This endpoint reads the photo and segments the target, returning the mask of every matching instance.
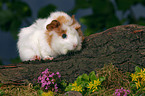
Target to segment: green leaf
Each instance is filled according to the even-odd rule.
[[[33,87],[33,89],[38,90],[40,90],[40,84],[36,85]]]
[[[4,10],[0,11],[0,26],[1,30],[8,31],[12,22],[13,16],[13,15],[12,11],[8,10]]]
[[[78,85],[80,85],[82,81],[82,75],[81,75],[77,77],[76,81]]]
[[[65,89],[65,91],[71,91],[72,87],[72,84],[69,84]]]
[[[0,87],[4,84],[0,83]]]
[[[77,12],[77,10],[81,8],[82,9],[89,8],[90,6],[90,1],[88,0],[75,0],[75,4],[74,8],[69,12],[72,14],[73,14]],[[82,4],[82,2],[83,2],[83,3]]]
[[[95,72],[96,71],[92,71],[89,75],[90,80],[92,81],[97,80],[97,78]]]
[[[0,3],[0,10],[2,10],[2,7],[3,3],[1,1]]]
[[[10,28],[10,32],[11,32],[13,37],[15,38],[13,39],[17,39],[18,38],[17,35],[19,31],[19,29],[21,25],[22,21],[18,19],[16,19],[14,18],[11,23]],[[18,57],[17,60],[19,61],[21,60],[18,60]]]
[[[2,3],[9,2],[9,0],[1,0]]]
[[[132,83],[130,84],[131,88],[136,88],[136,84]]]
[[[137,73],[141,72],[141,68],[137,66],[136,65],[135,70]]]
[[[57,7],[51,4],[48,5],[42,8],[38,11],[38,18],[45,18],[49,16],[51,12],[55,11]]]
[[[14,12],[16,14],[21,17],[27,17],[31,16],[31,10],[28,4],[24,2],[20,1],[14,1],[16,2],[11,3],[13,2],[7,2],[7,4],[8,8]]]
[[[145,18],[141,17],[140,17],[138,21],[138,24],[141,25],[145,26]]]
[[[91,4],[93,12],[95,13],[93,14],[99,15],[103,15],[101,14],[105,15],[106,13],[106,15],[110,14],[114,14],[115,11],[114,10],[113,4],[109,1],[111,0],[92,0]]]
[[[99,80],[101,82],[102,82],[107,78],[105,77],[100,77]]]
[[[13,18],[13,14],[12,11],[8,10],[3,10],[1,11],[0,12],[0,25],[6,24],[7,23]]]
[[[42,90],[38,90],[37,93],[40,95],[38,96],[43,96],[41,94],[44,92]]]
[[[82,81],[80,85],[81,85],[82,88],[85,88],[88,83],[88,82],[83,81],[85,82]]]
[[[87,37],[88,35],[102,31],[105,27],[106,22],[105,24],[106,16],[102,15],[100,17],[96,18],[97,16],[93,14],[91,15],[85,16],[81,18],[80,17],[80,22],[86,25],[87,27],[87,28],[84,33]]]
[[[5,94],[1,89],[0,92],[0,96],[3,96]]]
[[[77,7],[82,8],[88,8],[89,6],[90,5],[88,0],[75,0],[76,3],[75,3]],[[83,2],[83,3],[82,4],[82,2]]]
[[[145,6],[145,1],[143,0],[139,0],[137,1]]]
[[[106,25],[105,23],[106,27],[106,28],[110,28],[115,26],[120,25],[120,22],[118,18],[113,14],[114,15],[110,15],[106,20]]]
[[[124,12],[131,8],[132,5],[135,4],[136,1],[134,0],[116,0],[116,2],[118,9],[124,11]]]
[[[89,81],[89,76],[87,74],[83,74],[82,77],[83,80],[85,81]]]
[[[66,80],[61,80],[61,83],[60,84],[64,87],[68,86],[67,85]]]

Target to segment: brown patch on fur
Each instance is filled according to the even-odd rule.
[[[61,28],[54,31],[59,35],[57,36],[62,36],[62,34],[66,34],[67,31],[66,30],[62,30]]]
[[[80,37],[82,37],[82,41],[84,40],[84,36],[83,36],[83,33],[81,29],[81,25],[75,20],[75,15],[72,15],[73,23],[71,24],[71,26],[74,26],[77,31]],[[75,26],[74,26],[75,25]]]
[[[68,22],[70,22],[63,16],[59,16],[56,20],[60,22],[60,24],[62,24]]]
[[[52,37],[53,35],[48,34],[51,32],[47,31],[46,30],[46,34],[45,32],[48,44],[50,47],[51,49],[51,45]]]
[[[60,36],[62,36],[62,34],[66,34],[66,30],[62,30],[61,28],[62,24],[58,21],[57,20],[53,20],[51,23],[46,26],[46,27],[48,31],[47,33],[48,33],[53,30],[54,31]]]
[[[49,31],[51,31],[59,27],[60,26],[60,22],[56,20],[53,20],[51,23],[46,26],[46,29]]]
[[[73,23],[70,25],[72,26],[76,27],[74,28],[77,29],[81,28],[81,26],[75,19],[75,15],[72,15]]]
[[[46,31],[45,35],[46,34],[47,41],[51,49],[51,45],[53,34],[50,35],[50,32],[52,31]],[[59,36],[63,36],[61,35],[66,34],[66,30],[54,29],[54,30],[58,35]]]
[[[83,33],[80,27],[78,30],[77,28],[77,31],[80,37],[82,37],[82,43],[85,38],[83,35]]]
[[[75,16],[76,15],[72,15],[73,22],[72,25],[74,25],[76,23]]]
[[[47,41],[50,47],[51,47],[51,45],[53,34],[50,35],[50,32],[53,31],[59,35],[57,36],[63,36],[61,35],[66,34],[67,31],[66,30],[62,30],[61,27],[62,26],[60,22],[56,20],[53,20],[51,23],[46,26],[47,31],[46,31],[45,35],[46,34]]]

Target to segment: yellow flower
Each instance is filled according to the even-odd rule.
[[[86,88],[90,88],[88,89],[93,91],[91,92],[95,92],[98,88],[97,86],[102,84],[101,83],[98,78],[97,80],[95,80],[92,82],[90,82],[88,87]]]
[[[96,86],[92,92],[95,92],[98,88]]]
[[[80,84],[79,86],[72,86],[74,87],[70,90],[74,91],[78,91],[82,92],[82,88]]]
[[[143,76],[142,79],[142,81],[145,81],[145,76]]]
[[[143,72],[145,72],[145,68],[142,69],[144,69]]]
[[[71,85],[73,86],[77,86],[77,82],[76,81]]]
[[[143,70],[142,72],[142,68],[140,73],[138,73],[141,78],[143,78],[145,76],[145,72],[144,74],[145,68],[144,71]]]
[[[98,86],[99,85],[101,85],[101,82],[98,80],[100,79],[96,80],[98,81],[94,80],[94,84]]]
[[[140,87],[141,87],[139,79],[138,82],[135,82],[137,89]]]
[[[49,92],[44,92],[43,91],[42,96],[54,96],[54,93],[51,91],[47,91]]]
[[[90,89],[95,85],[91,82],[90,82],[88,87],[86,87]]]
[[[74,91],[78,91],[82,92],[82,88],[80,84],[78,87],[77,82],[75,82],[71,85],[74,87],[70,90]]]
[[[137,75],[132,73],[130,76],[132,77],[132,81],[137,81],[138,76]]]

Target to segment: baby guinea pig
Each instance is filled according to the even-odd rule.
[[[18,40],[17,45],[20,57],[22,61],[34,60],[39,59],[49,59],[51,60],[59,55],[63,55],[67,54],[68,51],[77,51],[81,50],[82,44],[83,38],[84,40],[83,34],[81,30],[81,26],[75,19],[74,15],[71,17],[67,14],[63,12],[52,12],[49,17],[45,19],[37,19],[35,23],[28,27],[24,28],[21,29],[19,34],[18,35]]]

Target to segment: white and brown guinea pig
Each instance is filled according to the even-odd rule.
[[[83,34],[81,30],[81,25],[75,20],[74,15],[71,17],[65,13],[63,12],[52,12],[49,17],[45,19],[40,19],[36,20],[36,22],[30,26],[25,28],[22,28],[19,34],[18,35],[19,38],[17,44],[18,49],[20,57],[22,61],[32,60],[39,59],[50,59],[50,60],[58,56],[63,54],[63,55],[67,54],[68,51],[77,51],[81,50],[83,38]]]

